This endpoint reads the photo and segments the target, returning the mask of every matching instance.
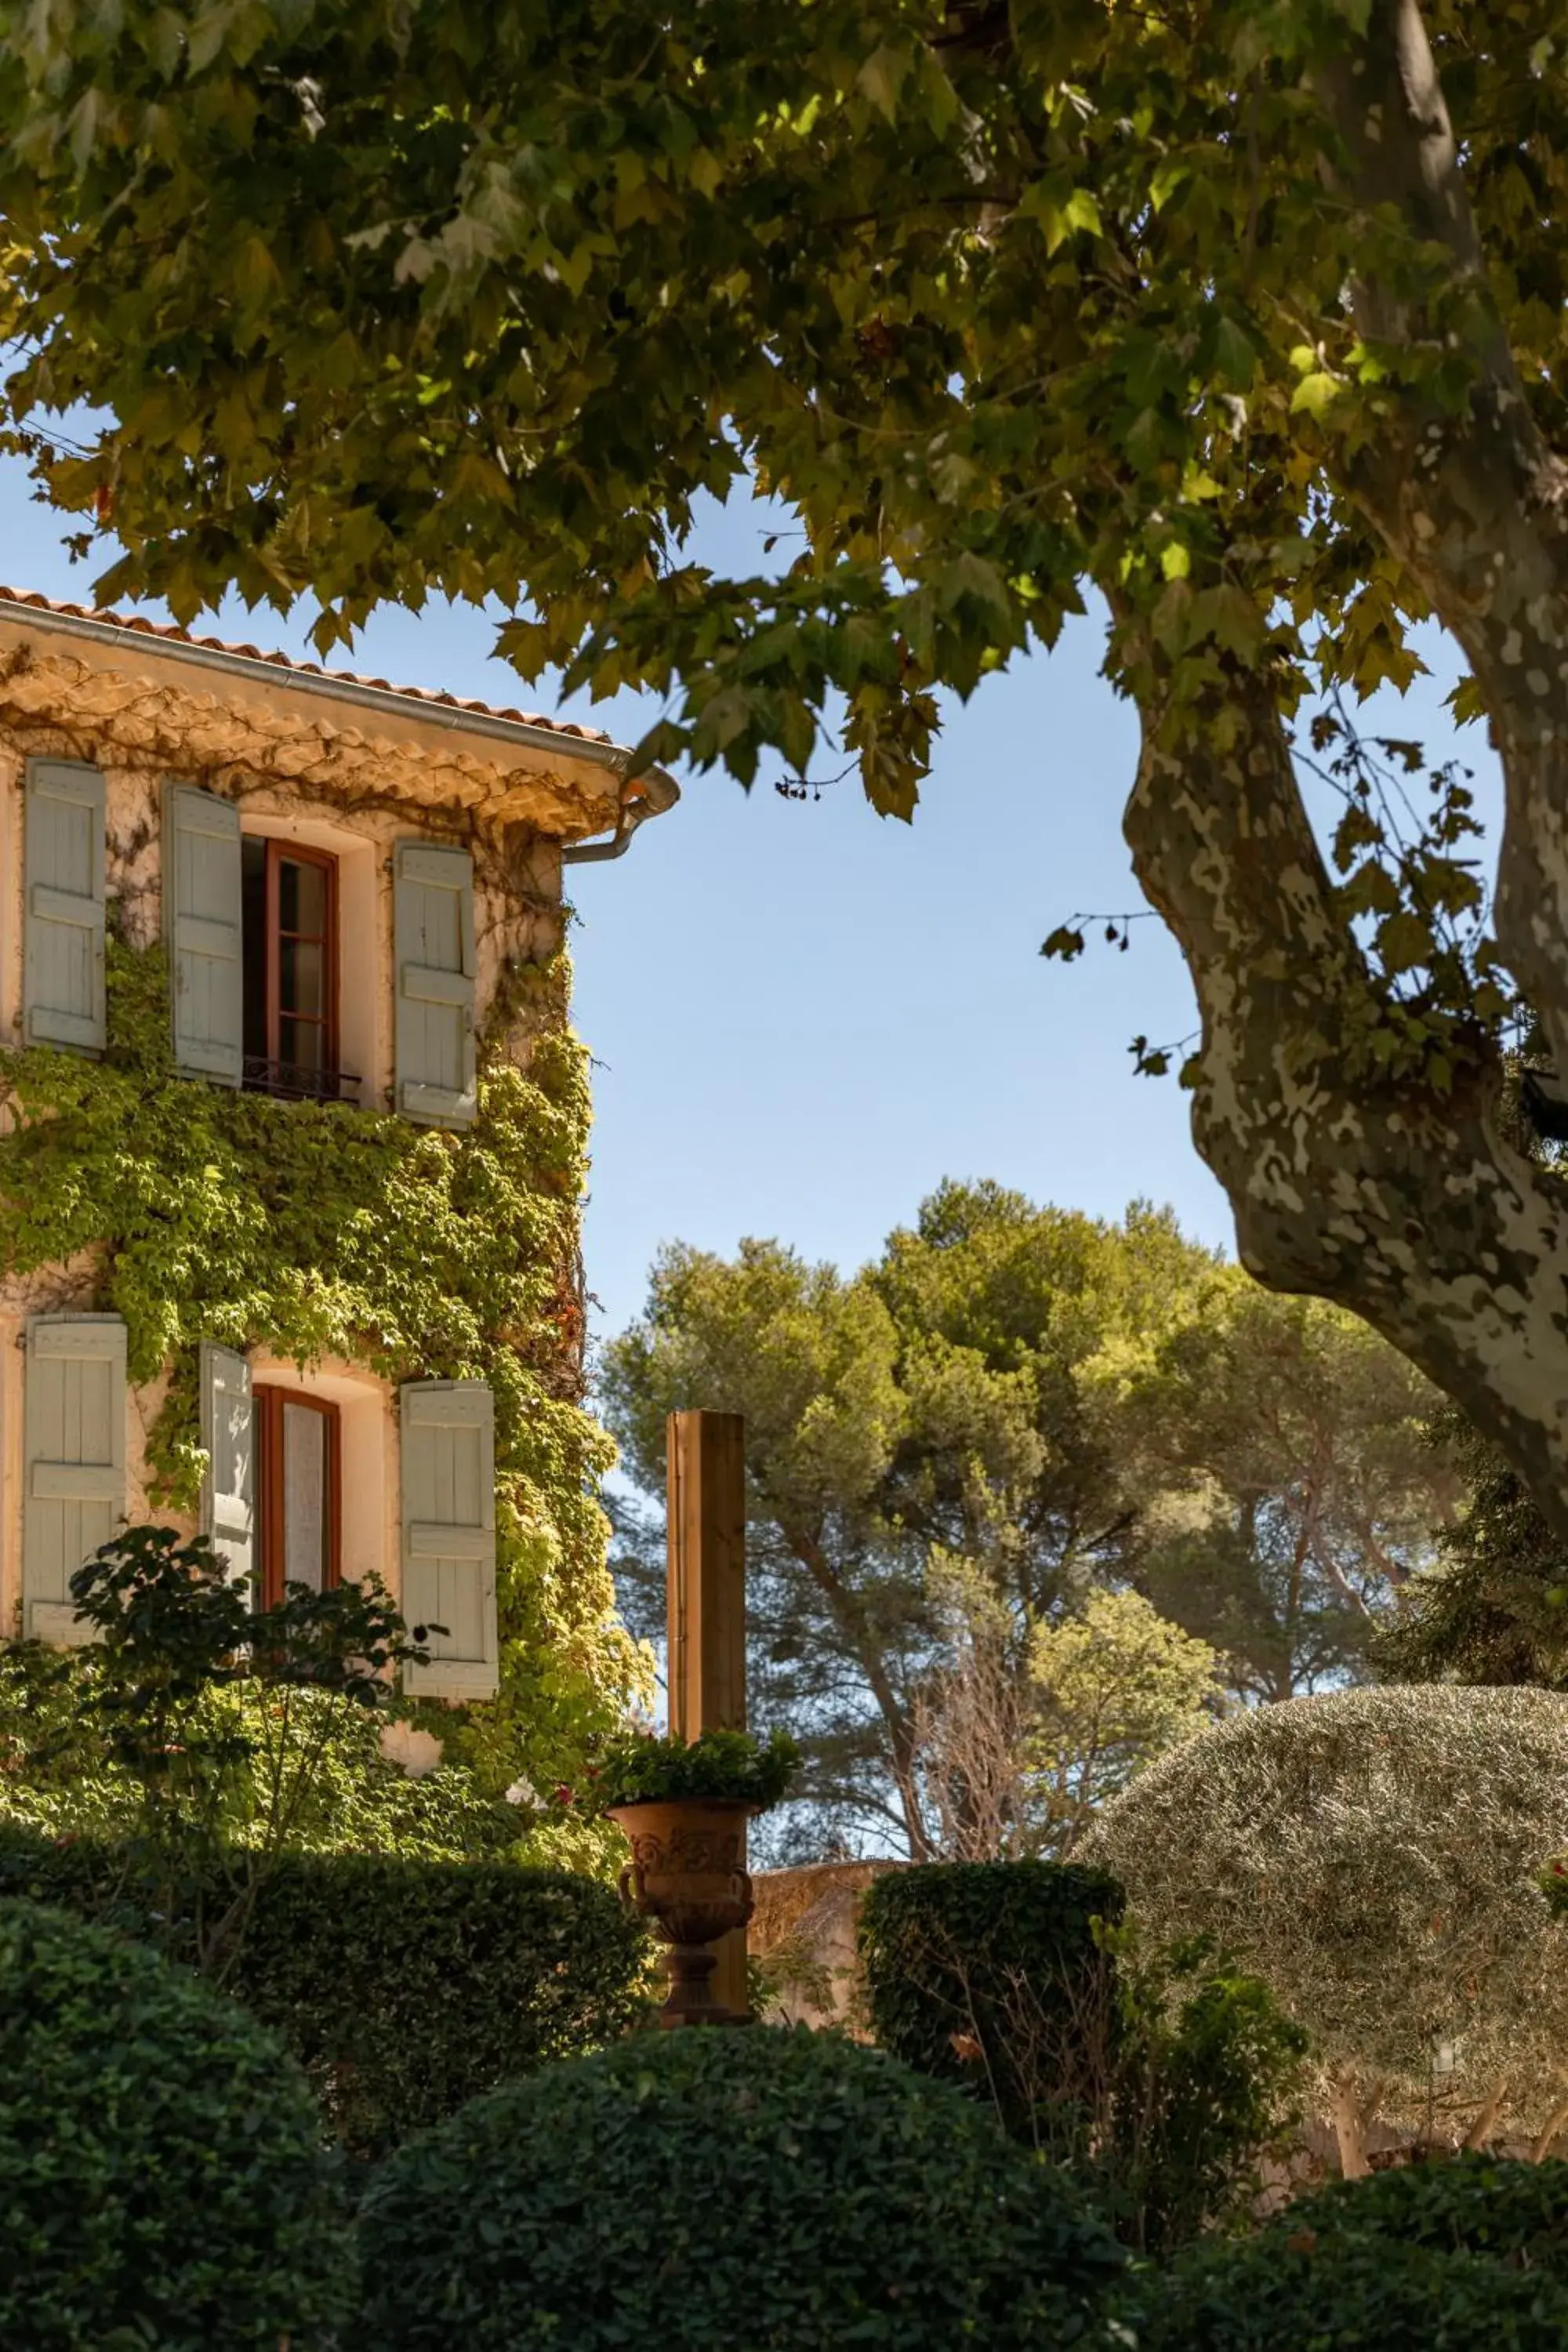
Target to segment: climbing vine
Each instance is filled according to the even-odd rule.
[[[416,1711],[489,1776],[525,1777],[542,1789],[573,1779],[588,1738],[614,1724],[642,1679],[638,1653],[614,1621],[596,1482],[611,1457],[610,1443],[584,1409],[577,1240],[590,1113],[585,1053],[566,1027],[566,959],[510,972],[479,1045],[479,1120],[460,1135],[419,1129],[392,1115],[343,1106],[288,1103],[181,1076],[173,1060],[164,954],[109,939],[107,1052],[100,1062],[46,1046],[0,1054],[0,1097],[11,1127],[0,1139],[0,1271],[15,1278],[67,1265],[69,1304],[117,1312],[126,1323],[129,1378],[139,1385],[170,1375],[146,1447],[153,1499],[173,1512],[195,1511],[205,1462],[198,1436],[197,1349],[203,1338],[309,1365],[328,1355],[362,1362],[391,1384],[413,1378],[482,1378],[494,1392],[502,1696],[490,1706]],[[518,1017],[538,1029],[523,1068],[507,1050]]]

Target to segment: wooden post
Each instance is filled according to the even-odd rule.
[[[688,1411],[669,1414],[667,1430],[668,1508],[668,1685],[669,1728],[689,1740],[709,1729],[745,1727],[744,1465],[742,1416],[717,1412]],[[712,1989],[720,2002],[740,2011],[747,2011],[746,1937],[743,1928],[721,1939]]]

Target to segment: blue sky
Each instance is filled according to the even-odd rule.
[[[585,1250],[600,1333],[616,1330],[639,1309],[654,1250],[674,1237],[728,1253],[744,1234],[781,1236],[811,1256],[858,1265],[944,1175],[994,1178],[1040,1199],[1111,1217],[1138,1195],[1172,1205],[1194,1237],[1231,1246],[1230,1213],[1191,1143],[1185,1100],[1174,1084],[1130,1076],[1129,1039],[1179,1040],[1195,1021],[1178,952],[1157,921],[1137,924],[1128,953],[1101,948],[1068,969],[1037,957],[1045,932],[1077,909],[1121,911],[1140,905],[1119,823],[1137,747],[1133,718],[1099,677],[1100,630],[1089,621],[1068,630],[1058,650],[987,682],[967,707],[952,706],[912,828],[878,818],[852,778],[802,804],[716,774],[684,778],[681,806],[642,830],[625,859],[575,874],[576,1023],[595,1055],[597,1118]],[[571,712],[635,741],[647,718],[633,696],[595,707],[551,701],[490,656],[491,625],[471,610],[434,607],[422,615],[385,611],[364,630],[349,665],[400,681]],[[33,503],[22,467],[0,459],[0,579],[87,602],[94,567],[70,564],[61,543],[67,521]],[[698,551],[710,564],[760,570],[763,526],[745,506],[714,515]],[[1436,641],[1427,648],[1442,675],[1383,716],[1398,733],[1436,735],[1451,667]],[[288,650],[307,651],[302,626],[234,604],[204,626]],[[1464,754],[1489,775],[1489,757],[1470,730]]]

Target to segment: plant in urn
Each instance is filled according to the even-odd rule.
[[[783,1799],[799,1759],[795,1743],[780,1733],[764,1744],[741,1731],[717,1729],[688,1743],[676,1736],[634,1735],[618,1741],[600,1761],[595,1791],[598,1806],[619,1826],[632,1852],[620,1881],[622,1900],[649,1920],[669,1948],[668,1996],[658,2016],[663,2027],[748,2021],[715,2000],[710,1982],[718,1957],[711,1948],[723,1935],[748,1923],[752,1908],[752,1885],[742,1864],[745,1821]]]

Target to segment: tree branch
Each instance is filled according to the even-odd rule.
[[[1559,1066],[1568,1070],[1568,467],[1547,445],[1536,423],[1486,278],[1484,257],[1463,178],[1460,143],[1450,120],[1417,0],[1375,0],[1365,42],[1324,59],[1316,81],[1341,146],[1340,173],[1359,210],[1393,207],[1407,225],[1412,273],[1434,253],[1449,257],[1424,284],[1429,301],[1371,275],[1353,287],[1354,316],[1363,336],[1410,361],[1410,386],[1382,404],[1376,432],[1360,436],[1340,468],[1346,488],[1416,581],[1468,654],[1489,713],[1508,796],[1497,901],[1498,937],[1510,968],[1542,1020]],[[1420,362],[1447,354],[1447,314],[1461,305],[1477,363],[1468,401],[1460,410],[1420,391]]]
[[[1129,645],[1144,727],[1139,773],[1124,824],[1141,884],[1184,948],[1204,1020],[1194,1095],[1194,1137],[1234,1206],[1242,1262],[1271,1287],[1328,1297],[1359,1313],[1456,1400],[1511,1459],[1563,1535],[1568,1525],[1568,1207],[1562,1184],[1508,1144],[1496,1121],[1501,1071],[1494,1049],[1478,1034],[1441,1093],[1405,1075],[1390,1081],[1353,1049],[1382,1011],[1353,941],[1341,920],[1293,772],[1289,742],[1265,676],[1236,668],[1207,705],[1163,699],[1152,656]]]

